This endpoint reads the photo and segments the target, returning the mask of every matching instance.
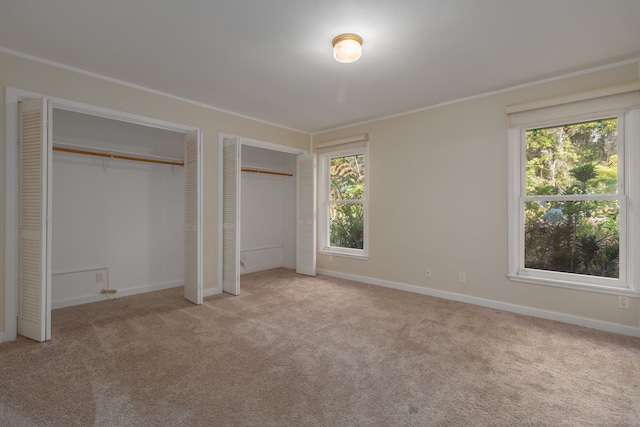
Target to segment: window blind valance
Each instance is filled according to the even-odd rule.
[[[362,134],[353,136],[334,140],[331,140],[322,142],[314,143],[314,151],[317,153],[323,153],[327,152],[345,150],[349,149],[356,148],[366,147],[368,142],[369,138],[368,134]]]
[[[509,117],[509,126],[513,128],[529,125],[554,124],[570,122],[574,118],[583,117],[587,115],[603,115],[616,113],[622,110],[631,109],[640,107],[640,80],[628,82],[586,91],[507,106],[506,111]]]

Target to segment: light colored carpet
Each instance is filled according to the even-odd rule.
[[[221,295],[209,298],[199,307],[183,301],[180,288],[53,311],[53,340],[42,345],[25,339],[0,345],[0,424],[4,426],[181,426],[512,426],[640,426],[640,339],[414,294],[332,278],[299,276],[290,270],[279,269],[242,276],[242,296]]]

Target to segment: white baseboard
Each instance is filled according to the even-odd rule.
[[[222,293],[222,289],[221,287],[217,287],[215,288],[203,290],[203,297],[207,297],[220,294]]]
[[[180,287],[184,285],[184,280],[177,281],[173,281],[156,284],[140,286],[132,288],[126,289],[119,289],[116,295],[121,296],[126,296],[144,293],[162,290],[173,288]]]
[[[5,330],[4,332],[0,332],[0,343],[12,341],[17,339],[17,330],[14,330],[12,334],[11,332],[6,330],[7,325],[5,323]]]
[[[330,270],[318,269],[316,273],[334,277],[341,278],[389,288],[457,301],[506,311],[551,320],[587,327],[604,331],[617,333],[636,337],[640,337],[640,328],[628,326],[550,311],[475,297],[412,285],[384,280],[363,276],[354,275]]]
[[[51,306],[52,309],[56,309],[61,308],[83,304],[95,302],[102,301],[109,299],[106,295],[100,295],[95,295],[87,296],[76,298],[57,301],[52,301]],[[111,295],[110,298],[116,298],[122,295]]]
[[[148,285],[146,285],[125,289],[118,288],[116,294],[110,294],[109,296],[101,294],[96,295],[92,295],[69,299],[56,301],[52,301],[51,307],[54,309],[88,303],[102,301],[127,296],[156,291],[178,287],[183,285],[185,281],[181,280]]]
[[[264,264],[248,268],[243,268],[241,272],[241,275],[252,273],[260,271],[268,270],[277,268],[284,267],[283,263],[272,263],[268,264]]]

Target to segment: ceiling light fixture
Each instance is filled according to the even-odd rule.
[[[333,55],[336,61],[343,63],[349,63],[357,61],[361,56],[362,45],[363,39],[358,35],[350,33],[347,33],[336,36],[333,40]]]

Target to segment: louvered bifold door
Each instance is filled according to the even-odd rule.
[[[297,157],[297,229],[296,234],[297,238],[296,253],[296,273],[314,276],[316,275],[316,155],[312,153],[308,154],[302,154]]]
[[[235,295],[239,295],[240,291],[240,172],[240,146],[238,138],[224,138],[223,143],[223,291]]]
[[[185,207],[185,272],[184,295],[186,299],[196,304],[203,304],[202,259],[202,221],[201,150],[201,135],[200,130],[188,132],[185,136]]]
[[[40,342],[50,338],[50,261],[47,217],[49,213],[48,193],[49,187],[50,156],[48,140],[47,118],[48,108],[46,98],[19,102],[19,124],[20,132],[19,151],[20,155],[19,230],[19,299],[18,334],[22,335]]]

